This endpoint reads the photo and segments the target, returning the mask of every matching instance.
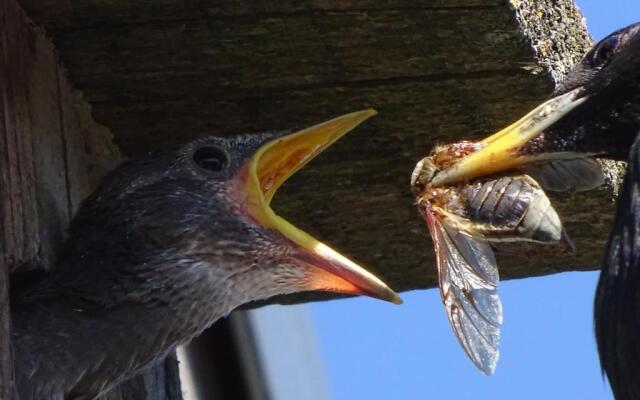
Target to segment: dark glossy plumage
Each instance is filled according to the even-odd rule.
[[[595,328],[601,365],[609,380],[616,398],[620,400],[640,399],[640,314],[640,141],[636,140],[632,147],[628,161],[627,174],[619,197],[614,226],[609,240],[608,249],[603,265],[597,289],[595,303]]]
[[[589,96],[586,101],[559,121],[527,146],[526,151],[533,154],[545,153],[572,152],[600,155],[628,161],[627,173],[622,191],[618,200],[615,220],[598,285],[595,301],[595,329],[601,365],[618,400],[640,400],[640,142],[637,135],[640,130],[640,24],[634,24],[611,34],[596,45],[569,74],[555,94],[561,94],[583,86],[582,96]]]
[[[568,114],[526,146],[525,152],[536,153],[566,151],[587,153],[626,161],[633,142],[639,130],[640,106],[640,24],[634,24],[611,34],[593,47],[585,56],[568,74],[566,78],[557,88],[554,95],[559,95],[579,87],[583,88],[579,96],[588,98],[584,103]]]

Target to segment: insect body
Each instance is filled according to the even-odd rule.
[[[435,174],[459,158],[480,148],[482,144],[464,142],[437,149],[417,164],[412,176],[412,188],[417,199],[418,208],[426,221],[435,247],[441,295],[449,321],[459,342],[473,363],[486,374],[493,374],[499,354],[500,327],[503,319],[501,303],[497,293],[498,271],[491,242],[516,241],[529,241],[547,243],[562,240],[564,234],[560,218],[542,189],[534,179],[524,174],[475,181],[455,186],[433,187],[429,183]]]
[[[482,233],[489,241],[533,241],[545,243],[561,240],[562,226],[560,219],[543,190],[536,181],[527,175],[501,177],[495,180],[479,181],[463,186],[461,190],[462,194],[461,199],[466,199],[466,217],[473,224],[476,231]]]

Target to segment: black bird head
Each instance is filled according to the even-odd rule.
[[[535,162],[562,159],[580,158],[586,155],[599,156],[617,159],[626,159],[630,148],[640,128],[640,23],[636,23],[611,34],[595,45],[569,73],[564,81],[558,86],[551,99],[535,108],[518,121],[484,140],[487,146],[438,174],[433,180],[433,184],[442,184],[471,179],[481,176],[497,173]]]
[[[298,291],[317,290],[371,296],[398,303],[400,298],[380,280],[350,260],[278,216],[269,206],[277,190],[290,176],[347,132],[375,113],[371,110],[353,113],[291,134],[246,135],[226,138],[206,137],[152,154],[142,160],[126,162],[107,176],[96,191],[83,203],[72,223],[68,242],[60,260],[61,268],[71,271],[86,270],[87,261],[94,265],[95,273],[65,273],[63,286],[69,291],[83,291],[83,296],[102,302],[122,303],[121,297],[145,296],[157,289],[167,289],[166,295],[189,297],[175,289],[181,286],[188,294],[202,289],[207,297],[207,290],[230,310],[245,302]]]

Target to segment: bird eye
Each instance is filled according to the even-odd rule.
[[[196,164],[200,167],[207,170],[212,171],[220,171],[225,168],[228,160],[226,154],[223,150],[216,147],[211,147],[202,147],[196,150],[193,155],[193,159]]]
[[[602,41],[599,45],[595,48],[591,58],[591,63],[593,67],[600,67],[609,61],[614,52],[618,43],[618,36],[610,36]]]

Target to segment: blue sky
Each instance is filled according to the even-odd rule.
[[[400,307],[364,298],[318,303],[309,306],[316,334],[320,356],[324,363],[329,387],[329,397],[336,400],[377,399],[561,399],[599,400],[613,398],[600,373],[593,334],[592,305],[597,276],[595,272],[582,272],[503,282],[499,290],[504,304],[505,321],[502,333],[501,357],[494,377],[486,377],[477,371],[463,353],[451,332],[436,289],[403,293],[405,304]],[[587,18],[590,31],[596,39],[640,19],[640,1],[621,1],[583,0],[577,2]],[[425,228],[425,242],[428,236]]]

